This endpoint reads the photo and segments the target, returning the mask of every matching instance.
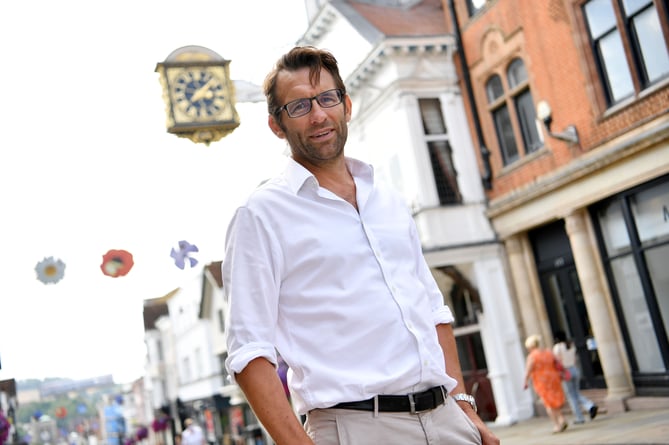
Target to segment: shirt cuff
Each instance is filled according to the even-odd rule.
[[[439,324],[448,324],[453,323],[454,319],[453,315],[450,308],[446,305],[440,307],[433,311],[433,317],[435,326]]]
[[[232,383],[236,384],[235,374],[240,372],[253,360],[257,358],[265,358],[276,367],[278,362],[275,348],[271,345],[258,343],[254,343],[245,345],[228,356],[225,362],[225,366]]]

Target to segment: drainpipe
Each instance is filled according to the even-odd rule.
[[[482,182],[485,189],[492,190],[492,177],[490,159],[490,152],[485,145],[484,139],[477,108],[474,98],[469,69],[467,63],[461,37],[457,16],[453,0],[448,0],[449,11],[453,22],[453,27],[456,44],[456,48],[461,62],[461,66],[468,100],[470,104],[476,135],[483,164],[483,171]]]

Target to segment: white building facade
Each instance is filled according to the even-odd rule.
[[[337,59],[353,105],[346,154],[374,164],[376,175],[394,186],[404,197],[414,213],[426,258],[444,294],[445,301],[456,314],[455,328],[467,389],[475,394],[485,420],[508,424],[533,416],[532,396],[521,388],[524,371],[524,356],[513,308],[503,245],[498,240],[485,214],[486,201],[453,61],[454,38],[445,31],[445,20],[440,1],[378,1],[371,2],[307,1],[310,25],[299,44],[316,46],[331,51]]]

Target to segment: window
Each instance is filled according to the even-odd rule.
[[[197,347],[194,351],[195,363],[195,372],[194,374],[196,378],[199,378],[203,376],[203,353],[201,349],[202,348]]]
[[[428,99],[419,99],[419,104],[426,144],[428,149],[440,205],[455,204],[462,202],[457,182],[457,173],[453,164],[452,155],[452,149],[449,141],[444,119],[441,108],[441,101],[437,98],[432,98]]]
[[[225,317],[223,309],[219,309],[217,313],[218,317],[219,332],[224,333],[225,331]]]
[[[669,75],[669,54],[657,8],[653,0],[590,0],[582,6],[589,33],[596,66],[602,83],[607,105],[611,106],[635,94]]]
[[[666,266],[669,260],[669,176],[665,175],[652,182],[624,192],[594,206],[591,212],[602,251],[602,256],[631,362],[635,384],[648,391],[652,385],[665,386],[669,373],[669,349],[666,342],[666,334],[669,330],[669,281]]]
[[[192,375],[190,365],[190,361],[188,357],[184,357],[182,361],[182,383],[187,383],[191,381],[192,379]]]
[[[501,153],[503,164],[508,165],[520,159],[521,155],[516,138],[516,125],[521,136],[525,155],[541,148],[542,144],[537,128],[534,102],[529,87],[528,79],[524,64],[521,59],[515,59],[509,64],[506,74],[508,89],[505,93],[504,84],[501,76],[497,74],[492,75],[486,83],[486,94]]]
[[[221,373],[222,380],[224,385],[228,385],[231,384],[231,379],[227,371],[227,369],[225,365],[226,359],[227,361],[228,356],[227,352],[225,352],[219,355],[219,362]]]

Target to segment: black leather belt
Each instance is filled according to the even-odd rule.
[[[375,399],[378,399],[378,406],[377,410],[380,412],[409,412],[413,414],[419,412],[431,410],[444,403],[447,392],[442,386],[437,386],[422,392],[413,393],[406,395],[382,395],[366,400],[354,402],[347,402],[339,403],[331,408],[371,411],[375,411]]]

